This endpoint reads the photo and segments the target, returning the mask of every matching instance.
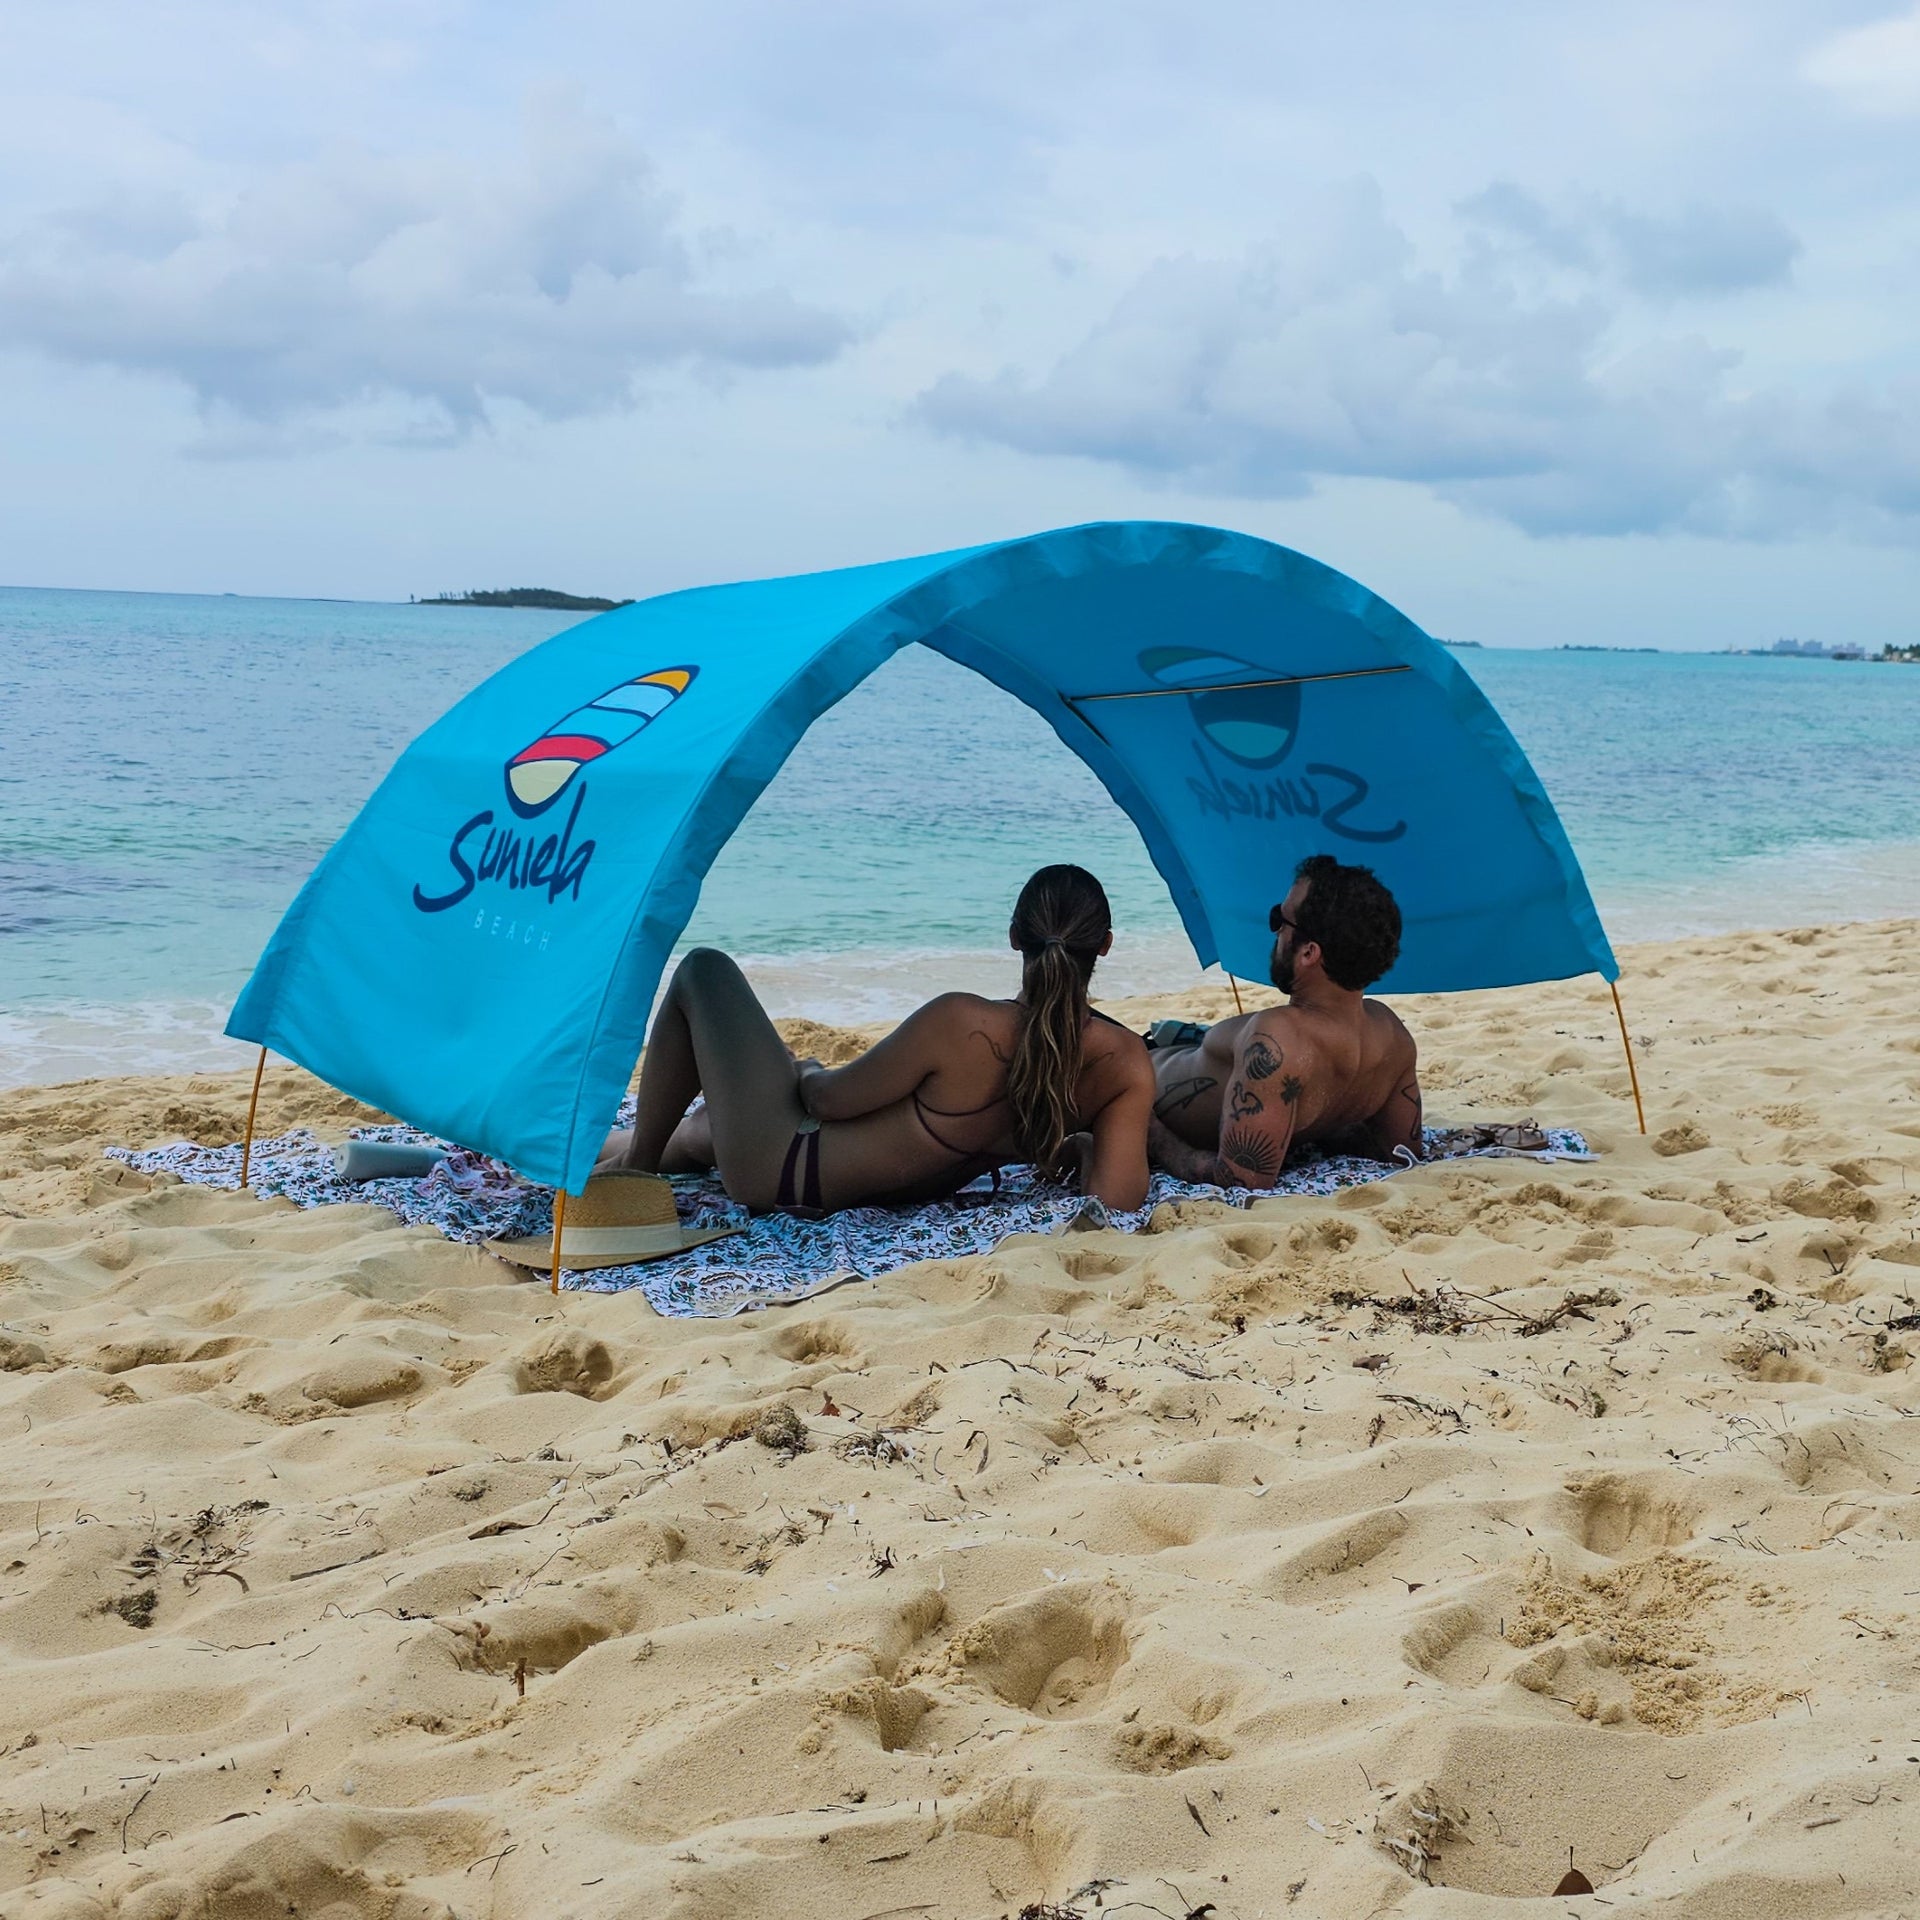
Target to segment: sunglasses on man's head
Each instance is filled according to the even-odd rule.
[[[1288,917],[1283,902],[1273,906],[1270,910],[1269,919],[1269,931],[1276,935],[1284,928],[1298,929],[1298,923]]]

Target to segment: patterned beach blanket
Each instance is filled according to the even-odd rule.
[[[1061,1189],[1024,1167],[1005,1170],[996,1189],[986,1177],[948,1201],[909,1207],[859,1206],[814,1222],[777,1214],[755,1216],[728,1197],[716,1177],[673,1179],[678,1212],[688,1225],[734,1224],[742,1231],[668,1259],[561,1276],[570,1289],[605,1292],[638,1289],[663,1316],[714,1317],[799,1300],[850,1280],[870,1278],[914,1263],[986,1252],[1011,1235],[1103,1227],[1136,1232],[1167,1202],[1211,1200],[1239,1207],[1270,1195],[1180,1182],[1156,1172],[1144,1207],[1119,1214]],[[249,1172],[249,1191],[307,1208],[331,1204],[374,1204],[463,1243],[551,1233],[554,1190],[528,1183],[499,1162],[456,1148],[425,1177],[348,1182],[338,1172],[335,1151],[302,1128],[254,1143]],[[241,1148],[178,1144],[142,1151],[110,1147],[108,1155],[143,1173],[169,1172],[192,1184],[233,1191],[239,1184]],[[1531,1151],[1495,1144],[1484,1129],[1427,1130],[1428,1160],[1515,1156],[1541,1160],[1592,1159],[1583,1136],[1568,1129],[1547,1130]],[[1312,1155],[1289,1163],[1272,1195],[1323,1195],[1389,1177],[1409,1164]],[[396,1125],[355,1129],[356,1139],[444,1147],[411,1128]]]

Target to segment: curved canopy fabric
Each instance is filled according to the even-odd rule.
[[[576,1192],[584,1182],[639,1051],[657,982],[715,856],[811,722],[902,646],[919,641],[984,675],[1043,715],[1136,823],[1203,963],[1264,979],[1271,946],[1266,917],[1301,855],[1324,850],[1377,868],[1405,913],[1403,953],[1382,991],[1459,990],[1618,970],[1577,862],[1534,771],[1486,699],[1446,650],[1356,582],[1296,552],[1236,533],[1176,523],[1098,523],[932,557],[663,595],[571,627],[493,675],[411,745],[293,902],[234,1009],[228,1034],[268,1046],[366,1101]],[[1075,853],[1071,819],[1060,821],[1059,858]]]

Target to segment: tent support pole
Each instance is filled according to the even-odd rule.
[[[1187,697],[1223,692],[1234,692],[1409,672],[1412,668],[1404,663],[1385,666],[1342,670],[1308,674],[1273,676],[1237,682],[1198,683],[1190,686],[1147,688],[1060,696],[1070,706],[1092,701]]]
[[[565,1208],[567,1197],[564,1187],[556,1190],[553,1232],[553,1247],[551,1273],[551,1291],[556,1298],[560,1291],[561,1250]]]
[[[244,1192],[247,1188],[250,1167],[251,1147],[268,1048],[263,1044],[257,1062],[246,1121],[239,1181],[239,1189]]]
[[[1616,982],[1610,981],[1609,985],[1618,1021],[1628,1066],[1639,1131],[1644,1136],[1647,1131],[1643,1102],[1622,1003]]]
[[[1229,972],[1227,976],[1232,991],[1237,1013],[1244,1014],[1244,1008],[1237,980],[1234,976]]]

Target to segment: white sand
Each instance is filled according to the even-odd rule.
[[[237,1136],[246,1076],[90,1084],[6,1096],[0,1121],[0,1914],[255,1917],[628,1916],[979,1920],[1045,1901],[1097,1913],[1338,1916],[1633,1912],[1718,1919],[1920,1913],[1920,1392],[1915,1333],[1876,1332],[1920,1287],[1920,1005],[1913,923],[1687,942],[1629,955],[1627,989],[1655,1138],[1638,1138],[1605,989],[1595,982],[1409,1004],[1436,1119],[1529,1115],[1589,1130],[1598,1165],[1436,1167],[1328,1199],[1189,1209],[1163,1233],[1031,1240],[730,1323],[661,1321],[637,1295],[551,1298],[487,1257],[363,1208],[308,1213],[132,1175],[99,1158],[101,1144]],[[267,1121],[342,1130],[355,1110],[290,1071],[269,1076]],[[746,1435],[773,1408],[798,1413],[809,1447],[793,1458]],[[1454,1290],[1423,1321],[1333,1297]],[[1545,1332],[1525,1327],[1573,1291],[1597,1298]],[[1599,1895],[1546,1900],[1571,1860]]]

